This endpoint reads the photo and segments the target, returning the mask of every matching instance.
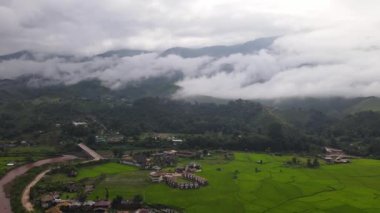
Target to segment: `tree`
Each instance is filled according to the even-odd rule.
[[[120,208],[121,205],[123,200],[123,197],[119,195],[117,195],[112,201],[111,205],[113,209],[114,208],[115,209]]]
[[[298,163],[298,161],[296,157],[293,157],[292,160],[292,164],[294,164],[294,165]]]
[[[272,141],[272,147],[274,150],[281,151],[283,150],[284,141],[284,137],[283,132],[282,125],[278,123],[272,123],[268,128],[268,134]]]
[[[78,201],[83,202],[87,199],[87,197],[86,192],[85,194],[83,190],[79,192],[77,198],[78,196]]]
[[[108,200],[109,198],[109,192],[108,188],[105,188],[105,199]]]
[[[313,168],[317,168],[320,167],[320,164],[317,158],[314,159],[312,164]]]
[[[307,159],[307,167],[311,168],[314,167],[311,161],[311,159]]]
[[[143,198],[142,195],[138,195],[140,194],[136,195],[133,197],[133,202],[137,204],[139,204],[143,202]]]
[[[86,140],[86,142],[88,145],[92,145],[96,143],[96,139],[95,135],[89,135]]]
[[[124,154],[124,149],[120,148],[116,148],[116,147],[112,149],[113,156],[117,158],[119,158],[123,156]]]

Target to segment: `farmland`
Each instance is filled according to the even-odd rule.
[[[378,180],[380,176],[380,161],[365,159],[354,160],[351,164],[339,165],[323,165],[318,169],[284,167],[283,163],[291,158],[291,156],[274,156],[265,154],[235,153],[235,159],[230,161],[223,160],[220,156],[215,155],[198,161],[203,167],[203,171],[198,174],[209,179],[210,185],[197,190],[181,190],[170,188],[163,184],[152,184],[147,177],[148,171],[140,170],[127,166],[111,163],[80,169],[78,178],[93,177],[106,173],[106,178],[99,183],[89,197],[93,199],[97,197],[101,198],[105,196],[105,188],[108,188],[110,198],[120,195],[127,198],[140,193],[146,202],[154,204],[163,204],[181,208],[188,212],[312,212],[379,212],[380,184]],[[257,164],[257,160],[263,160],[264,164]],[[261,172],[256,172],[254,168],[259,168]],[[234,174],[238,175],[234,179]],[[182,164],[187,163],[183,160]]]

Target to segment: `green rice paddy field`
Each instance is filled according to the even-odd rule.
[[[225,161],[220,155],[197,161],[202,165],[203,171],[197,174],[206,178],[211,182],[209,186],[196,190],[179,190],[170,188],[163,184],[151,184],[147,175],[149,171],[144,171],[128,166],[112,163],[81,169],[77,178],[92,177],[101,174],[108,174],[105,180],[101,182],[91,194],[89,198],[104,197],[106,186],[109,190],[110,196],[122,195],[125,199],[137,194],[143,195],[145,201],[149,203],[164,204],[181,208],[186,212],[322,212],[380,212],[380,161],[365,159],[354,160],[351,164],[341,165],[322,165],[320,169],[297,168],[284,167],[283,163],[292,156],[275,156],[263,154],[245,153],[235,153],[235,159],[231,161]],[[265,163],[261,166],[255,162],[262,159]],[[238,169],[237,179],[232,178]],[[262,172],[254,172],[257,166]]]

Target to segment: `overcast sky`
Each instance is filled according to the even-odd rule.
[[[25,49],[71,52],[86,54],[91,54],[117,48],[160,49],[175,46],[199,46],[215,44],[225,44],[238,43],[260,37],[305,32],[325,28],[334,28],[341,25],[355,25],[379,20],[378,10],[380,2],[376,0],[320,0],[316,1],[294,0],[196,0],[189,1],[175,0],[95,0],[88,1],[68,0],[53,1],[48,0],[0,0],[0,54]]]
[[[270,50],[264,50],[256,54],[246,55],[237,54],[217,59],[206,57],[186,59],[177,56],[159,57],[154,53],[132,57],[100,59],[88,62],[69,63],[55,59],[44,62],[23,61],[17,60],[0,63],[0,78],[16,78],[25,74],[41,75],[52,83],[72,84],[82,80],[95,78],[101,80],[104,85],[113,89],[119,88],[135,80],[169,74],[174,70],[180,70],[185,78],[175,83],[183,88],[175,95],[179,97],[197,95],[207,95],[224,98],[261,98],[342,96],[347,97],[380,96],[380,1],[376,0],[233,0],[194,0],[190,1],[174,0],[125,0],[89,1],[67,0],[54,1],[48,0],[0,0],[0,55],[24,49],[47,52],[57,52],[90,55],[113,49],[130,48],[152,50],[160,50],[175,46],[196,47],[219,44],[235,44],[262,37],[278,36]],[[234,72],[225,72],[219,68],[226,63],[234,65]]]

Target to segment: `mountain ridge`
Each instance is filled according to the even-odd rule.
[[[198,48],[175,47],[169,48],[161,52],[151,51],[147,50],[133,49],[124,48],[120,49],[110,50],[97,54],[89,56],[79,56],[72,54],[62,54],[43,52],[39,52],[31,50],[22,50],[8,54],[0,55],[0,62],[10,60],[24,59],[25,60],[45,60],[55,58],[60,58],[68,60],[88,60],[92,59],[96,57],[132,57],[138,55],[156,52],[161,57],[165,57],[169,55],[177,55],[186,58],[199,57],[203,56],[220,57],[229,56],[227,55],[242,53],[240,54],[245,54],[254,53],[263,49],[269,48],[269,47],[277,37],[264,37],[233,45],[221,45],[209,46]]]

